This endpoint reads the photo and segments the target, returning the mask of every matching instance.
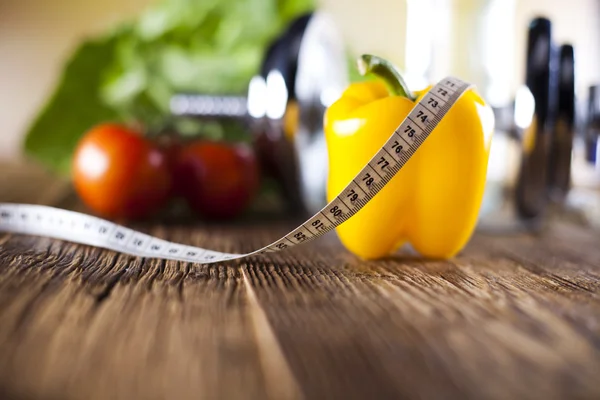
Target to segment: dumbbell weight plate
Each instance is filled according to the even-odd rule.
[[[326,107],[338,98],[348,83],[346,57],[342,39],[330,18],[323,13],[311,13],[296,19],[285,33],[268,49],[261,73],[264,79],[268,81],[268,76],[276,70],[283,78],[288,94],[285,115],[280,119],[269,119],[263,137],[259,138],[261,157],[270,167],[274,166],[285,191],[287,199],[292,208],[306,212],[315,212],[325,204],[325,193],[328,165],[327,150],[323,130],[323,118]]]

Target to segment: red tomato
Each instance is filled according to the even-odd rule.
[[[85,134],[77,146],[73,162],[73,180],[76,191],[87,206],[97,213],[107,218],[119,218],[132,219],[146,217],[155,212],[167,202],[171,187],[171,178],[166,157],[161,150],[138,133],[123,126],[112,124],[104,124],[94,128]]]
[[[256,158],[251,150],[246,146],[204,141],[198,141],[189,144],[180,150],[174,171],[176,184],[176,192],[180,194],[185,198],[192,209],[206,217],[223,219],[235,217],[245,210],[256,193],[259,185],[259,173]]]

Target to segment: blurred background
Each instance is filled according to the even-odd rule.
[[[483,212],[496,209],[506,181],[513,186],[525,185],[529,191],[522,194],[523,202],[536,203],[539,193],[529,193],[547,177],[533,177],[528,169],[564,162],[547,161],[549,149],[527,161],[519,143],[532,120],[534,111],[530,99],[539,104],[546,95],[522,89],[534,76],[531,55],[538,43],[548,43],[557,57],[562,45],[573,45],[573,88],[575,111],[571,113],[569,144],[566,174],[572,178],[561,191],[573,186],[598,189],[596,118],[594,86],[600,83],[600,0],[389,0],[349,1],[343,0],[243,1],[140,0],[89,2],[74,0],[0,0],[0,160],[18,160],[24,156],[23,145],[26,135],[30,135],[29,151],[58,171],[64,171],[59,148],[63,130],[47,133],[49,118],[33,124],[59,83],[66,62],[80,54],[85,39],[104,40],[73,70],[63,92],[78,91],[81,103],[50,101],[50,114],[59,122],[69,118],[69,111],[78,118],[94,111],[79,109],[84,103],[108,105],[103,116],[142,114],[148,116],[167,111],[160,102],[178,91],[246,94],[250,77],[259,72],[265,49],[297,15],[309,10],[324,11],[339,31],[349,61],[355,55],[365,52],[387,57],[403,71],[411,88],[420,88],[449,74],[475,83],[486,100],[496,109],[498,134],[495,138],[489,171],[490,186]],[[536,17],[544,17],[551,26],[551,37],[537,31],[530,26]],[[207,44],[190,40],[190,32],[211,32]],[[547,69],[556,72],[560,60],[556,59]],[[49,141],[39,140],[40,131],[44,131]],[[90,84],[75,88],[77,80]],[[553,130],[555,125],[549,125],[541,131]],[[70,138],[64,147],[74,146]],[[357,75],[349,68],[350,79]],[[307,169],[299,160],[300,170]]]
[[[488,101],[498,104],[507,103],[524,80],[527,26],[532,18],[543,14],[552,20],[556,41],[576,43],[576,85],[578,94],[585,96],[590,85],[600,80],[600,0],[414,0],[375,0],[350,2],[342,0],[319,0],[318,7],[330,13],[339,27],[348,46],[356,53],[365,52],[380,54],[392,60],[409,74],[414,82],[421,83],[420,78],[439,79],[450,72],[486,88]],[[19,158],[25,131],[55,85],[64,62],[83,38],[103,33],[119,22],[135,17],[155,0],[107,0],[100,2],[83,2],[76,0],[0,0],[0,74],[1,78],[0,103],[0,159]],[[434,33],[424,28],[425,20],[439,22],[443,32]],[[410,41],[413,36],[433,43],[434,52],[427,52],[427,46]],[[415,53],[414,59],[408,60],[406,55]],[[419,53],[419,47],[426,49]]]

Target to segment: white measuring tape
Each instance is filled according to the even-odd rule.
[[[439,82],[418,102],[385,144],[341,193],[321,210],[301,225],[278,240],[258,250],[245,254],[225,253],[166,241],[93,216],[46,206],[0,203],[0,231],[49,237],[112,250],[134,256],[167,259],[205,264],[241,258],[253,255],[280,251],[308,242],[332,230],[350,218],[369,202],[396,174],[409,160],[449,110],[471,86],[458,78],[448,77]]]

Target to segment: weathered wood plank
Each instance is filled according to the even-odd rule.
[[[135,258],[108,251],[48,239],[14,235],[0,235],[0,398],[70,399],[95,398],[274,398],[414,398],[531,399],[600,398],[600,245],[598,233],[573,225],[559,224],[537,238],[522,234],[502,237],[477,234],[463,254],[450,262],[426,261],[403,254],[375,262],[360,261],[343,250],[334,235],[292,251],[213,266]],[[259,224],[209,226],[152,224],[139,227],[167,239],[229,251],[249,251],[278,237],[291,224],[274,222]],[[43,202],[71,208],[79,206],[65,193]],[[27,201],[32,192],[11,190],[11,201]],[[43,197],[46,189],[41,183],[35,198]]]
[[[224,267],[191,271],[190,266],[177,263],[135,259],[91,250],[85,256],[75,245],[64,245],[61,253],[48,259],[30,262],[3,254],[2,276],[13,275],[0,283],[0,360],[1,382],[17,394],[39,398],[54,394],[59,398],[130,398],[139,396],[145,398],[193,398],[200,394],[208,398],[265,398],[266,382],[259,364],[260,342],[253,333],[247,298],[236,269]],[[230,379],[235,379],[236,385],[229,384]]]
[[[578,287],[566,285],[559,279],[549,285],[546,276],[531,271],[507,256],[499,255],[492,260],[467,253],[452,263],[418,261],[399,257],[383,262],[357,262],[341,252],[332,252],[332,245],[324,245],[312,254],[298,254],[289,260],[279,259],[274,266],[251,265],[248,272],[263,290],[263,301],[275,329],[283,339],[282,347],[289,350],[288,357],[303,387],[316,389],[307,397],[316,397],[325,386],[334,398],[353,393],[363,398],[372,396],[378,398],[393,394],[410,397],[503,398],[564,398],[574,394],[600,395],[597,377],[600,371],[599,330],[600,306],[597,289],[580,291]],[[562,310],[583,312],[589,324],[588,329],[582,324],[563,315]],[[488,240],[478,240],[472,246],[488,246]],[[556,291],[555,285],[566,286],[564,294]]]

